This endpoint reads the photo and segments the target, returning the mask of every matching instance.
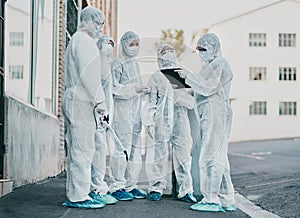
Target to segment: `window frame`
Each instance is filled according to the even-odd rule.
[[[249,47],[267,47],[267,34],[265,33],[249,33],[248,38],[248,43]]]
[[[278,36],[278,46],[281,47],[296,47],[296,33],[279,33]]]
[[[9,65],[9,79],[13,80],[22,79],[24,78],[24,66],[22,65]],[[19,75],[17,76],[15,78],[15,75]]]
[[[255,115],[263,115],[263,116],[267,115],[267,101],[252,101],[249,106],[249,114],[250,116]]]
[[[279,116],[297,116],[297,101],[282,101],[280,102],[279,103],[279,108],[278,112]]]
[[[263,81],[267,80],[267,67],[249,67],[249,80],[252,81]],[[255,80],[256,76],[260,77],[260,79],[256,79]]]
[[[10,32],[9,35],[9,46],[24,46],[24,32]]]

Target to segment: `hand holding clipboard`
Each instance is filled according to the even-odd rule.
[[[178,67],[176,68],[162,69],[160,70],[170,82],[173,85],[175,85],[176,89],[185,88],[190,88],[190,86],[185,83],[185,79],[180,76],[179,73],[181,71],[183,71],[183,69]]]

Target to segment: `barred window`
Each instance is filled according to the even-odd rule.
[[[250,115],[266,115],[267,113],[267,102],[263,101],[256,101],[258,102],[253,102],[250,104],[249,111]]]
[[[23,46],[24,42],[24,36],[23,32],[10,32],[10,46]]]
[[[295,81],[296,81],[296,67],[280,67],[279,70],[279,80]]]
[[[249,70],[249,79],[252,80],[266,80],[267,74],[267,68],[265,67],[250,67]]]
[[[23,79],[23,65],[10,65],[9,68],[9,75],[10,79]]]
[[[252,47],[266,47],[266,33],[249,33],[249,46]]]
[[[296,34],[294,33],[279,33],[279,47],[295,47],[296,45]]]
[[[297,102],[280,102],[279,105],[279,115],[297,115]]]

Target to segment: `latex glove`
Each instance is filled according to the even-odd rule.
[[[100,123],[104,129],[107,129],[109,125],[109,122],[106,118],[108,117],[108,113],[106,116],[103,112],[101,115],[100,113],[100,119],[99,117]]]
[[[177,72],[181,78],[186,79],[187,77],[187,71],[180,69],[182,70],[175,70],[175,72]]]
[[[147,131],[149,135],[152,139],[154,139],[155,133],[155,127],[152,125],[147,127]]]
[[[136,93],[140,94],[141,93],[146,94],[150,93],[151,90],[150,87],[148,87],[142,84],[143,85],[139,85],[135,87],[135,89]]]
[[[175,89],[179,86],[175,84],[171,84],[172,88]]]

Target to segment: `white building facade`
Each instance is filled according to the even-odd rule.
[[[257,140],[264,139],[287,138],[300,137],[300,74],[300,28],[299,24],[300,16],[300,2],[291,0],[279,1],[247,13],[212,25],[209,31],[217,34],[221,41],[223,56],[228,60],[234,75],[231,92],[231,104],[234,112],[231,135],[231,141]]]

